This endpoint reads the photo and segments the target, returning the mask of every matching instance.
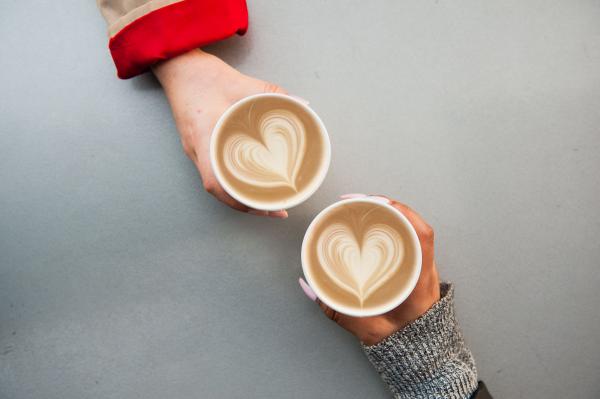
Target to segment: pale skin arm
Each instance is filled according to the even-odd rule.
[[[221,114],[231,105],[246,96],[262,93],[287,93],[282,88],[274,84],[244,75],[218,58],[199,49],[195,49],[189,52],[157,64],[152,69],[162,86],[169,101],[185,154],[193,161],[200,174],[205,190],[227,205],[236,210],[256,215],[283,218],[287,218],[287,211],[263,211],[251,209],[231,197],[218,183],[211,167],[209,155],[210,136],[213,128]]]
[[[320,306],[326,316],[354,335],[362,342],[367,345],[373,345],[400,330],[429,310],[440,298],[439,278],[434,259],[434,231],[423,219],[419,214],[406,205],[384,196],[374,196],[387,202],[404,214],[413,226],[418,235],[422,250],[422,269],[417,285],[409,297],[399,306],[393,310],[380,316],[360,318],[348,316],[337,312],[330,308],[318,299],[314,293],[304,280],[300,278],[300,284],[306,295]],[[348,198],[367,197],[363,194],[349,194],[341,198]]]

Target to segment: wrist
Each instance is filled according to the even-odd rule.
[[[361,342],[367,345],[373,345],[382,341],[389,336],[405,328],[410,324],[424,315],[441,300],[440,284],[437,272],[422,275],[417,287],[406,301],[397,308],[391,312],[392,318],[385,318],[378,323],[372,323],[372,328],[367,331],[363,336],[357,335]]]
[[[370,346],[363,344],[363,351],[397,398],[432,397],[443,397],[468,398],[477,389],[477,372],[471,352],[465,343],[456,318],[454,308],[454,294],[452,286],[446,283],[441,283],[441,299],[421,317],[377,344]]]
[[[152,71],[163,87],[169,97],[175,93],[185,93],[189,90],[195,90],[197,95],[199,90],[214,86],[223,80],[225,75],[230,74],[233,69],[227,64],[217,57],[198,49],[195,49],[178,56],[158,63],[152,67]]]

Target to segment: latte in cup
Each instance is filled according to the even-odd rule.
[[[230,107],[221,117],[214,128],[211,140],[211,162],[218,181],[229,194],[239,201],[253,208],[263,210],[277,210],[290,208],[305,200],[316,191],[324,179],[330,163],[330,143],[325,127],[315,112],[302,102],[286,95],[276,94],[260,94],[245,98]]]
[[[302,246],[302,266],[307,281],[321,301],[340,313],[355,316],[371,316],[385,313],[396,307],[406,299],[416,285],[421,270],[421,249],[416,232],[404,215],[392,206],[371,198],[358,198],[340,201],[323,210],[313,221],[307,230]]]

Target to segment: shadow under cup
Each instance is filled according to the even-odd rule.
[[[325,126],[317,114],[303,102],[287,95],[267,93],[247,97],[230,106],[217,121],[212,133],[210,147],[211,165],[218,181],[227,193],[240,202],[254,209],[272,211],[291,208],[306,200],[319,188],[325,177],[329,167],[331,155],[330,142]]]
[[[350,316],[363,317],[379,315],[390,311],[400,305],[410,294],[416,285],[420,274],[422,259],[421,247],[416,233],[411,224],[402,213],[390,205],[369,197],[343,200],[335,203],[321,211],[310,224],[304,236],[301,253],[303,271],[307,281],[319,299],[334,310]],[[360,266],[365,267],[362,272],[352,269]],[[375,259],[374,263],[369,263],[369,259]],[[377,267],[364,266],[371,264]]]

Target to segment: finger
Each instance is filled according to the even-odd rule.
[[[261,216],[268,216],[268,211],[258,210],[254,209],[250,209],[247,213],[252,214],[250,215]]]
[[[395,208],[399,210],[408,220],[413,226],[418,233],[425,233],[426,231],[431,229],[431,226],[415,211],[407,205],[392,199],[384,195],[376,195],[372,197],[380,198],[388,200],[391,205]]]
[[[247,213],[251,213],[255,215],[263,216],[267,216],[269,212],[253,210],[247,206],[241,203],[232,197],[219,186],[210,186],[212,187],[207,189],[208,192],[221,202],[234,209],[241,212]]]
[[[406,205],[395,201],[394,200],[392,206],[393,206],[405,215],[416,231],[422,250],[422,264],[425,269],[431,269],[435,270],[434,257],[434,232],[431,226],[416,212]]]
[[[257,216],[265,216],[278,219],[284,219],[288,217],[287,211],[283,210],[275,211],[266,211],[253,209],[249,209],[248,213]]]
[[[286,90],[279,86],[273,83],[267,82],[263,82],[263,93],[268,93],[289,94]]]
[[[286,210],[281,210],[277,211],[268,211],[268,216],[274,218],[284,219],[288,217],[288,214]]]
[[[317,297],[316,302],[326,316],[328,318],[333,321],[338,322],[338,321],[340,314],[334,310],[332,309],[324,303],[318,298]]]
[[[220,201],[224,203],[235,210],[257,216],[268,217],[283,219],[288,217],[287,211],[283,210],[275,211],[267,211],[254,209],[250,208],[232,197],[225,190],[220,187],[216,187],[210,192]]]
[[[370,195],[369,198],[376,201],[381,203],[390,205],[392,202],[391,200],[386,197],[377,195]]]
[[[401,211],[406,217],[413,226],[419,235],[426,235],[432,229],[423,218],[415,211],[407,205],[393,200],[391,202],[392,206]]]
[[[296,95],[290,94],[288,94],[288,96],[293,98],[305,104],[305,105],[309,105],[311,103],[307,100],[306,100],[303,98]]]
[[[308,284],[301,276],[298,280],[300,286],[304,293],[311,301],[316,302],[317,298],[316,294]]]
[[[232,208],[241,212],[249,213],[251,209],[245,205],[236,200],[227,193],[221,188],[218,188],[213,195],[220,201]],[[265,216],[267,215],[262,215]]]
[[[346,194],[340,195],[341,200],[342,199],[346,199],[361,198],[367,197],[367,195],[366,194],[358,193],[348,193],[350,194]]]
[[[251,208],[239,202],[232,197],[219,185],[209,164],[200,159],[196,159],[195,162],[197,168],[202,178],[205,190],[223,203],[236,210],[242,212],[247,213],[251,212]],[[261,216],[266,216],[267,212],[261,211]],[[257,215],[260,213],[253,213]]]
[[[378,198],[384,200],[385,200],[390,204],[392,204],[396,202],[398,202],[391,198],[386,195],[382,194],[369,194],[370,197],[374,198]]]
[[[326,305],[318,298],[316,294],[304,279],[300,277],[298,281],[301,288],[307,297],[312,301],[317,303],[327,317],[332,320],[337,322],[340,314]]]

